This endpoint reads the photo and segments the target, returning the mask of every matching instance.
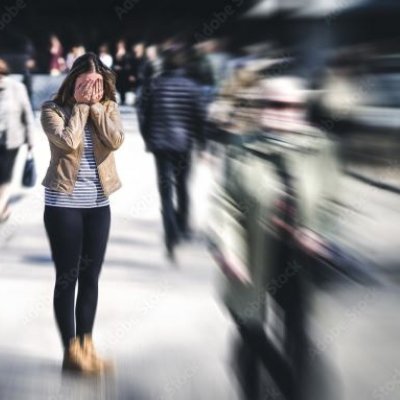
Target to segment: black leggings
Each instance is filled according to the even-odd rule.
[[[65,349],[69,345],[71,338],[92,333],[98,298],[98,280],[102,265],[108,239],[110,224],[110,210],[109,206],[94,208],[70,208],[45,206],[44,221],[51,248],[52,256],[56,271],[56,279],[54,291],[54,312]],[[78,280],[78,294],[75,308],[75,288]]]

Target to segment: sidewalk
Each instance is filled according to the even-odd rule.
[[[0,399],[8,400],[17,399],[175,399],[189,400],[202,399],[234,400],[236,396],[228,368],[228,353],[229,337],[232,327],[219,305],[214,292],[214,266],[201,241],[185,245],[178,252],[178,268],[166,262],[162,245],[162,233],[153,159],[144,149],[142,141],[135,127],[135,115],[124,112],[123,117],[127,133],[124,145],[116,155],[123,188],[111,198],[112,208],[112,225],[110,239],[100,283],[100,293],[95,332],[95,339],[101,352],[113,358],[117,367],[115,376],[95,379],[72,379],[60,375],[61,347],[52,312],[52,295],[54,272],[43,224],[43,189],[39,182],[36,188],[28,191],[19,188],[18,179],[24,156],[21,152],[15,175],[17,195],[24,196],[15,204],[13,215],[7,223],[0,228],[0,299],[1,305],[0,326]],[[196,211],[194,218],[196,227],[201,230],[206,210],[205,184],[210,173],[206,165],[200,165],[195,174],[193,184]],[[38,125],[35,153],[40,181],[48,164],[49,154],[47,140]]]

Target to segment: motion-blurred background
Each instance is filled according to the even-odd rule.
[[[395,0],[133,0],[93,1],[2,0],[0,4],[0,58],[7,63],[11,78],[24,83],[35,115],[35,143],[33,151],[38,175],[37,185],[27,190],[20,183],[27,152],[24,144],[19,150],[12,180],[11,215],[0,227],[0,399],[236,399],[334,399],[343,400],[376,399],[397,400],[400,395],[399,307],[400,191],[400,24],[400,3]],[[53,96],[76,58],[88,51],[95,52],[117,75],[118,98],[127,141],[116,157],[124,188],[112,198],[113,222],[103,275],[96,331],[99,347],[116,360],[116,374],[91,380],[62,376],[58,367],[62,355],[52,313],[53,268],[43,224],[43,188],[40,184],[50,159],[47,141],[39,122],[41,104]],[[176,266],[165,260],[154,161],[145,151],[138,124],[140,94],[164,73],[164,51],[178,45],[187,51],[186,73],[201,87],[207,145],[203,155],[194,154],[190,182],[192,239],[179,247]]]

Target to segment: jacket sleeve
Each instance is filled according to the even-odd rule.
[[[124,136],[120,115],[117,104],[115,102],[111,102],[108,108],[101,103],[97,103],[90,106],[90,116],[96,128],[96,131],[100,139],[105,146],[112,150],[117,150],[123,142]]]
[[[32,109],[26,88],[21,84],[20,96],[21,106],[21,118],[23,123],[25,127],[25,138],[26,142],[29,146],[33,146],[34,142],[34,118]]]
[[[71,115],[71,116],[66,124],[64,120],[60,114],[56,110],[53,102],[47,102],[42,105],[41,122],[43,129],[51,143],[58,147],[67,151],[72,151],[77,149],[82,140],[84,127],[87,121],[89,113],[89,106],[85,104],[74,104]]]

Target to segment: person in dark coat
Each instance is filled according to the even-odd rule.
[[[204,115],[201,99],[201,87],[193,80],[189,76],[185,68],[187,61],[186,51],[181,47],[166,49],[164,61],[164,71],[159,77],[155,79],[143,95],[143,115],[141,131],[147,150],[154,154],[158,179],[158,188],[160,193],[166,246],[169,258],[174,259],[174,249],[180,238],[189,238],[190,234],[189,223],[189,204],[188,181],[191,162],[191,152],[196,142],[199,150],[203,150],[205,140],[203,132]],[[177,207],[173,204],[174,190],[176,191]]]
[[[116,84],[116,88],[120,96],[120,104],[125,106],[126,97],[126,93],[129,91],[131,83],[129,82],[130,64],[130,57],[128,53],[126,48],[126,44],[125,40],[119,40],[116,45],[116,51],[114,59],[114,63],[113,68],[115,72],[117,77]]]
[[[139,89],[143,86],[146,76],[147,69],[149,65],[149,63],[146,56],[144,43],[137,43],[132,46],[132,50],[130,60],[130,74],[129,79],[132,85],[134,92],[137,93]]]

